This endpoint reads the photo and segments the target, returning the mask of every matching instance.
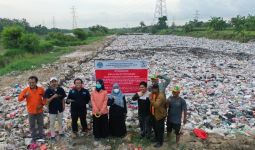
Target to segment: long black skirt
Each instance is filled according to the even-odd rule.
[[[108,137],[109,133],[108,119],[108,115],[106,114],[104,115],[102,115],[98,118],[93,115],[93,133],[95,138],[104,138]]]
[[[123,137],[125,136],[127,132],[126,130],[125,117],[124,115],[118,116],[110,115],[109,118],[109,127],[110,135],[116,137]]]

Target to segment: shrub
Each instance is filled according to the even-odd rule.
[[[43,53],[46,52],[51,51],[53,48],[53,44],[49,41],[42,41],[44,40],[40,41],[38,51]]]
[[[39,47],[39,38],[36,34],[26,33],[28,34],[23,34],[20,40],[20,48],[21,48],[29,52],[35,52]]]
[[[74,29],[73,32],[73,33],[76,37],[77,38],[81,40],[83,40],[87,39],[88,35],[86,33],[83,29],[77,28],[78,29]]]
[[[51,32],[51,34],[50,32],[46,38],[46,40],[50,41],[53,45],[60,46],[69,46],[70,44],[71,43],[77,41],[78,39],[73,36],[69,35],[66,35],[62,33],[58,32]]]
[[[189,23],[186,23],[183,28],[183,31],[187,33],[188,32],[192,32],[193,30],[193,25]]]
[[[3,46],[6,48],[17,48],[19,47],[20,37],[21,39],[23,32],[24,34],[24,29],[22,27],[18,26],[12,26],[10,27],[5,27],[2,32],[2,36]]]

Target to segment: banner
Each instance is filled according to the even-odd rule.
[[[139,89],[139,84],[142,80],[143,81],[147,82],[148,78],[148,65],[147,61],[139,60],[96,60],[95,63],[95,67],[96,79],[103,79],[104,83],[105,83],[105,87],[109,94],[111,93],[113,84],[117,82],[120,86],[123,93],[127,94],[131,94],[136,93]]]

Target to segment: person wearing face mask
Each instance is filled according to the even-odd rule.
[[[86,106],[89,102],[91,98],[90,95],[89,91],[86,89],[82,87],[83,83],[82,79],[78,78],[77,77],[74,81],[75,87],[69,91],[69,92],[66,103],[69,104],[71,103],[71,110],[72,126],[72,130],[73,134],[72,137],[74,138],[78,136],[78,119],[80,119],[81,124],[82,128],[82,132],[87,132],[88,130],[86,118],[87,110]]]
[[[112,92],[108,100],[108,105],[110,106],[109,115],[109,127],[110,135],[116,137],[124,137],[126,134],[126,123],[125,125],[126,116],[127,112],[126,101],[125,97],[120,89],[119,85],[116,82],[113,86]]]
[[[97,140],[101,138],[105,138],[108,137],[109,132],[108,119],[108,110],[107,105],[108,99],[107,92],[105,89],[103,80],[99,79],[96,83],[96,87],[95,90],[92,91],[91,95],[91,99],[93,118],[93,130],[94,138]]]

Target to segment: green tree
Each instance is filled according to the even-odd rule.
[[[83,40],[87,39],[87,35],[85,31],[83,29],[79,28],[76,29],[75,30],[74,28],[73,33],[76,37],[77,38],[81,40]]]
[[[224,18],[218,17],[212,17],[208,22],[209,30],[217,31],[221,31],[225,29],[227,24],[225,20],[222,19]]]
[[[188,32],[192,32],[194,27],[193,28],[193,24],[189,23],[186,23],[183,27],[183,31],[187,33]]]
[[[249,15],[246,17],[245,24],[245,26],[246,30],[251,31],[255,31],[255,16]]]
[[[244,16],[237,15],[239,16],[232,18],[231,19],[231,23],[234,28],[234,29],[236,32],[240,32],[244,30],[245,28],[245,24],[246,20]]]
[[[34,52],[38,49],[40,41],[39,37],[37,37],[39,36],[33,33],[26,33],[28,34],[23,34],[20,40],[20,48],[24,49],[25,50],[30,52]]]
[[[167,17],[165,16],[158,18],[157,28],[160,30],[163,29],[167,29],[168,28],[167,24],[166,20],[167,22]]]
[[[6,48],[17,48],[19,47],[20,37],[21,39],[23,32],[24,34],[24,29],[22,27],[18,26],[11,26],[9,27],[5,27],[2,32],[2,36],[3,46]]]
[[[108,33],[109,33],[109,29],[106,27],[99,25],[94,25],[96,26],[89,27],[89,30],[93,33],[91,34],[98,35],[104,35]]]

